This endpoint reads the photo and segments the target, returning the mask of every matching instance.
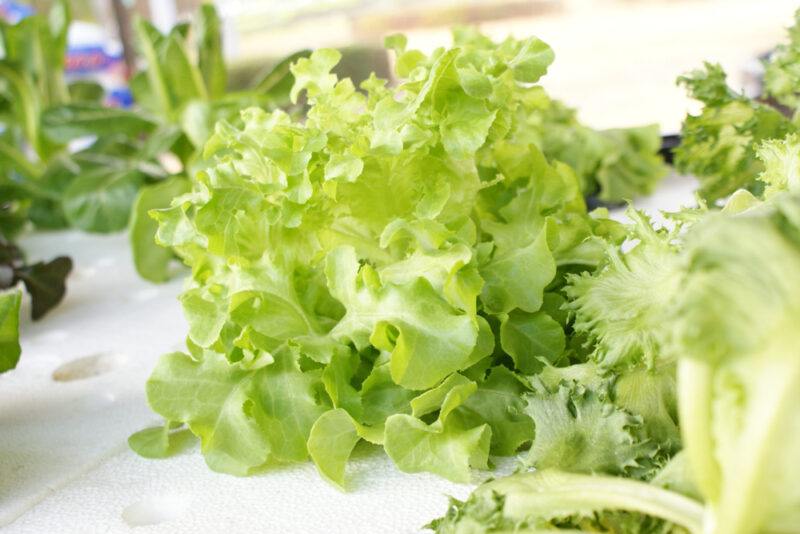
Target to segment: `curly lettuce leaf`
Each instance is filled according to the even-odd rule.
[[[712,202],[730,195],[740,188],[745,188],[757,194],[761,193],[761,184],[755,178],[763,168],[756,155],[757,146],[764,140],[782,137],[797,129],[780,111],[766,104],[750,99],[728,87],[725,73],[719,65],[705,63],[705,70],[697,70],[678,79],[679,83],[685,86],[692,97],[702,102],[704,106],[700,115],[687,115],[683,126],[681,144],[675,149],[675,165],[679,171],[696,176],[700,182],[699,194],[707,201]]]
[[[346,483],[346,462],[360,439],[381,445],[402,471],[429,471],[454,480],[469,481],[470,469],[487,467],[489,453],[512,455],[533,439],[533,425],[520,394],[531,390],[521,375],[565,358],[567,325],[556,293],[566,273],[594,268],[604,258],[606,241],[619,242],[620,228],[602,211],[588,214],[576,173],[522,136],[535,110],[528,105],[542,92],[535,84],[552,60],[552,51],[539,39],[492,41],[465,30],[456,34],[457,47],[426,55],[406,48],[405,39],[395,36],[386,43],[398,54],[396,88],[373,76],[357,87],[331,73],[340,54],[321,49],[290,66],[296,81],[291,98],[305,97],[309,106],[304,122],[283,113],[252,108],[242,111],[240,123],[218,122],[203,151],[208,164],[192,178],[192,190],[176,198],[170,207],[154,210],[158,243],[173,248],[193,271],[181,300],[189,324],[188,355],[166,355],[152,377],[147,391],[151,406],[168,421],[185,423],[201,440],[203,452],[211,468],[244,475],[266,464],[312,458],[321,474],[342,488]],[[215,385],[200,406],[191,402],[204,383]]]
[[[661,355],[658,325],[662,322],[663,309],[680,289],[680,274],[677,267],[677,254],[673,234],[663,229],[655,229],[645,214],[630,208],[627,213],[634,220],[630,235],[635,241],[633,248],[624,253],[614,246],[608,247],[608,262],[595,272],[571,276],[565,291],[570,300],[567,306],[575,315],[573,327],[577,332],[586,334],[594,346],[592,357],[602,365],[610,368],[641,363],[652,366]]]
[[[787,30],[789,41],[778,45],[765,63],[764,86],[767,94],[783,105],[795,110],[800,106],[800,95],[797,88],[800,83],[800,10],[795,12],[794,19],[794,25]]]
[[[757,154],[764,167],[763,171],[757,179],[765,184],[764,197],[768,199],[783,191],[800,192],[800,137],[796,134],[790,134],[781,139],[769,140],[762,143],[758,149]]]
[[[541,469],[555,468],[571,472],[621,474],[640,466],[639,460],[652,455],[655,446],[642,437],[638,430],[642,423],[640,419],[617,407],[608,398],[602,398],[594,391],[576,383],[570,384],[562,382],[556,389],[549,391],[542,389],[526,396],[527,404],[525,410],[535,424],[535,438],[526,459],[528,465]]]

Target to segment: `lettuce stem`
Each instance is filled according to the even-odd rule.
[[[692,534],[702,534],[704,508],[701,504],[678,493],[659,488],[644,482],[616,477],[574,474],[545,470],[494,481],[484,485],[479,491],[499,493],[504,496],[503,512],[506,517],[519,520],[531,517],[558,515],[561,510],[567,515],[578,513],[589,513],[605,510],[615,510],[637,512],[662,519],[684,527]]]
[[[796,349],[787,346],[782,338],[777,340],[758,361],[758,369],[749,375],[752,394],[747,407],[746,422],[737,445],[735,465],[726,463],[725,482],[714,510],[717,514],[711,531],[715,534],[746,534],[761,532],[773,503],[763,497],[769,494],[769,488],[773,475],[770,465],[781,449],[781,434],[796,416],[798,393],[800,389],[800,360],[796,356]]]
[[[687,455],[695,483],[706,500],[714,502],[719,498],[721,477],[719,464],[713,455],[714,447],[712,432],[712,368],[708,363],[690,358],[680,358],[677,368],[677,386],[679,419],[684,449]]]

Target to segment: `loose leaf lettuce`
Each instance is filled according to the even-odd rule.
[[[201,440],[202,450],[212,469],[244,475],[265,464],[312,458],[323,476],[343,487],[347,457],[360,439],[381,445],[402,471],[429,471],[460,482],[470,480],[470,468],[486,468],[489,453],[510,455],[533,440],[534,427],[522,396],[532,388],[522,375],[564,360],[566,316],[559,310],[564,274],[594,268],[604,257],[608,242],[618,243],[625,233],[601,211],[587,214],[578,176],[567,164],[550,160],[526,133],[535,111],[528,105],[543,91],[535,84],[553,59],[551,49],[535,38],[494,43],[479,34],[458,33],[456,48],[438,50],[429,56],[408,49],[399,35],[386,41],[397,55],[396,88],[373,76],[359,87],[330,73],[341,57],[335,50],[319,50],[293,64],[293,100],[304,94],[310,107],[302,123],[280,111],[244,110],[238,123],[219,121],[203,150],[209,164],[195,175],[190,191],[152,213],[159,225],[157,240],[177,252],[194,273],[181,300],[189,325],[188,354],[165,355],[148,383],[148,401],[168,422],[185,423]]]
[[[800,426],[795,407],[800,404],[800,360],[797,356],[798,333],[793,326],[800,304],[800,201],[795,190],[797,140],[794,135],[764,144],[758,153],[767,168],[759,178],[768,185],[763,202],[745,191],[735,194],[723,211],[694,210],[672,217],[683,224],[683,232],[654,230],[651,223],[633,211],[636,246],[624,254],[610,248],[609,261],[594,273],[573,278],[567,293],[579,321],[575,323],[598,348],[616,347],[625,357],[560,367],[547,366],[531,380],[535,391],[526,395],[535,433],[529,457],[537,472],[519,474],[483,485],[465,502],[454,501],[446,516],[429,525],[439,533],[540,532],[635,532],[735,534],[794,531],[800,517],[800,492],[794,475],[800,455]],[[626,295],[623,279],[649,296],[660,312],[656,320],[649,306],[632,294],[625,314],[614,312],[612,294]],[[615,472],[619,477],[571,474],[565,472]],[[609,310],[601,311],[604,292]],[[597,378],[605,369],[606,385]],[[648,485],[630,478],[650,480]]]

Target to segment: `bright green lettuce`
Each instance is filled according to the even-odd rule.
[[[452,534],[507,532],[563,532],[749,534],[794,532],[800,520],[800,490],[796,478],[800,446],[800,421],[795,410],[800,403],[800,363],[796,319],[800,306],[800,202],[796,189],[798,139],[793,135],[763,144],[757,154],[766,168],[758,178],[767,185],[763,201],[745,191],[737,192],[722,211],[692,210],[670,217],[681,224],[671,231],[656,230],[648,220],[633,210],[632,236],[638,241],[624,252],[610,247],[608,261],[593,272],[572,277],[566,293],[576,319],[575,328],[593,349],[590,361],[565,367],[547,366],[531,380],[535,391],[524,395],[536,429],[528,460],[538,471],[518,474],[483,485],[465,502],[454,501],[446,516],[429,526],[438,532]]]
[[[407,49],[401,36],[387,40],[397,55],[397,88],[373,76],[357,87],[330,73],[341,56],[334,50],[319,50],[293,64],[292,99],[305,95],[310,106],[302,123],[279,111],[243,110],[239,126],[219,121],[204,150],[209,165],[196,174],[191,191],[176,198],[169,208],[154,211],[160,244],[174,248],[193,271],[181,300],[189,325],[188,353],[163,356],[147,385],[149,404],[170,423],[185,423],[200,439],[203,453],[212,469],[242,475],[270,463],[302,460],[310,456],[325,477],[343,487],[347,457],[360,439],[381,445],[402,471],[429,471],[457,481],[468,481],[471,468],[487,468],[489,454],[511,455],[532,442],[535,427],[525,395],[534,389],[524,376],[568,359],[575,349],[566,345],[567,320],[560,291],[567,273],[592,269],[604,259],[608,243],[619,243],[626,231],[600,211],[587,214],[579,179],[569,165],[549,159],[529,136],[536,114],[530,103],[544,94],[536,83],[552,60],[552,50],[536,38],[493,42],[475,33],[459,33],[456,48],[438,50],[429,56]]]
[[[0,373],[13,369],[16,365],[19,359],[21,351],[19,340],[19,311],[21,300],[21,292],[14,290],[0,292]]]

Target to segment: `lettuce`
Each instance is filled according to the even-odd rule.
[[[795,13],[795,23],[788,31],[788,42],[778,45],[765,63],[764,93],[756,100],[727,86],[725,73],[719,65],[706,63],[704,69],[694,71],[678,79],[678,83],[686,87],[690,95],[704,104],[700,115],[687,115],[683,126],[681,143],[675,151],[675,165],[679,171],[696,176],[700,181],[699,194],[709,202],[720,200],[743,188],[759,195],[764,186],[756,177],[765,169],[756,152],[765,140],[782,138],[797,131],[798,92],[800,49],[800,9]]]
[[[722,211],[699,210],[673,216],[676,226],[672,231],[658,230],[643,216],[632,210],[634,247],[609,248],[608,259],[593,272],[571,277],[567,292],[576,332],[586,335],[590,362],[544,370],[531,379],[545,386],[549,397],[529,394],[528,410],[536,426],[529,457],[536,472],[520,473],[482,485],[464,502],[454,501],[446,515],[429,526],[440,533],[541,532],[634,532],[736,534],[795,532],[800,518],[800,490],[795,477],[800,448],[800,422],[795,411],[800,402],[800,362],[795,318],[800,308],[800,199],[797,195],[798,138],[792,135],[762,144],[757,153],[766,170],[757,178],[766,185],[763,201],[744,191],[737,192]]]
[[[19,311],[21,300],[21,292],[13,290],[0,292],[0,373],[7,371],[16,367],[21,351],[19,340]]]
[[[548,158],[531,136],[544,91],[536,84],[554,58],[549,46],[535,38],[494,43],[477,33],[456,32],[456,47],[427,55],[408,49],[402,36],[386,41],[396,54],[397,87],[373,76],[359,86],[330,72],[341,57],[336,50],[319,50],[293,64],[292,99],[306,98],[309,106],[305,121],[296,121],[282,111],[243,110],[240,126],[219,122],[204,149],[209,165],[195,176],[191,191],[175,199],[170,207],[152,212],[158,223],[157,241],[175,250],[193,271],[181,300],[189,325],[188,352],[164,355],[147,384],[148,403],[173,427],[184,423],[198,438],[210,468],[243,476],[267,464],[312,459],[327,479],[344,486],[347,458],[360,439],[381,445],[402,471],[429,471],[456,481],[469,481],[471,468],[487,468],[489,454],[511,455],[531,442],[539,411],[525,395],[536,393],[524,376],[570,358],[560,291],[568,274],[593,268],[603,261],[609,243],[620,243],[626,232],[603,211],[587,212],[578,176],[570,166]],[[147,456],[162,456],[170,445],[170,432],[150,429],[131,442]],[[632,458],[613,460],[626,468],[639,467],[638,458],[652,454],[633,445]],[[609,438],[614,443],[628,438],[628,417],[624,416]],[[587,392],[588,413],[594,413],[600,400]]]

